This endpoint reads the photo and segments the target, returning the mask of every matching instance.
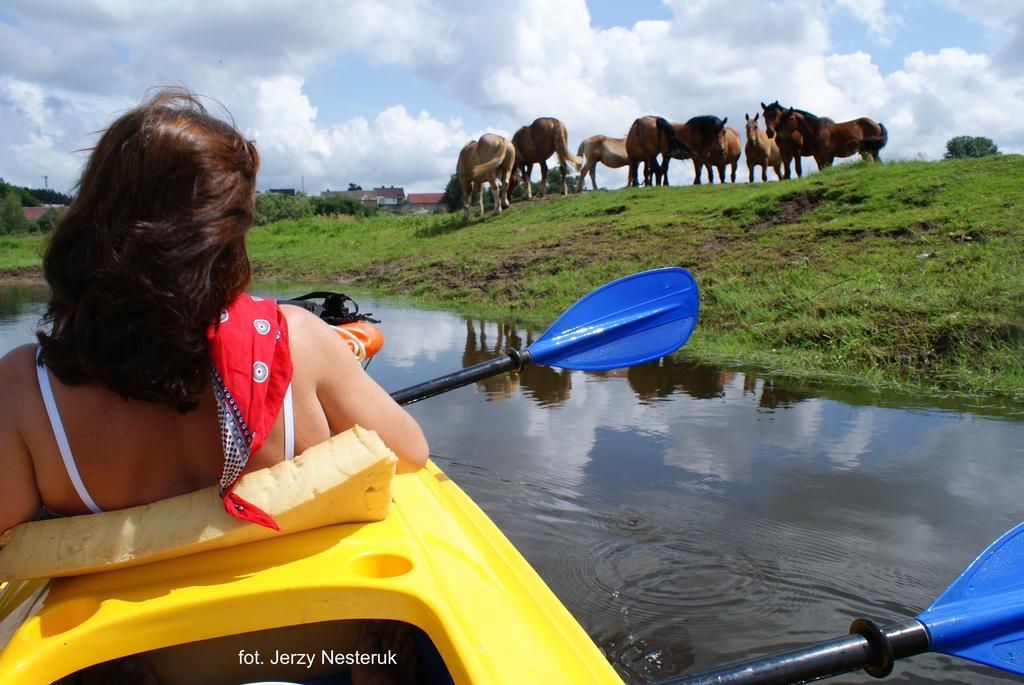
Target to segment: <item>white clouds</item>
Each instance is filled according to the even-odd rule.
[[[835,4],[852,15],[867,26],[872,37],[884,44],[891,43],[891,34],[896,25],[901,23],[899,18],[886,13],[886,0],[834,0]]]
[[[909,54],[898,70],[883,75],[867,50],[837,55],[832,48],[829,22],[841,14],[861,22],[875,40],[883,40],[899,28],[900,17],[882,0],[785,0],[770,4],[757,0],[725,4],[703,0],[666,0],[674,18],[664,21],[638,21],[630,28],[594,29],[584,1],[481,4],[467,0],[328,3],[315,1],[297,8],[274,2],[219,3],[27,2],[5,8],[16,23],[0,25],[0,176],[33,186],[46,173],[57,187],[70,188],[82,160],[70,151],[90,146],[95,132],[157,84],[183,83],[226,104],[245,133],[256,138],[262,154],[261,187],[295,184],[304,175],[307,189],[345,186],[348,182],[402,184],[415,191],[440,189],[453,169],[460,145],[486,128],[509,132],[539,116],[559,116],[568,126],[571,148],[591,134],[623,135],[635,117],[652,112],[680,121],[698,114],[716,114],[738,123],[761,102],[777,99],[839,120],[866,115],[886,123],[891,133],[885,157],[939,156],[947,139],[958,134],[989,135],[1006,151],[1024,150],[1024,130],[1014,109],[1024,92],[1020,70],[1004,68],[1024,22],[1020,8],[993,1],[984,12],[976,3],[947,0],[948,5],[985,23],[1009,41],[1002,51],[975,55],[958,48]],[[396,81],[392,100],[332,122],[316,118],[333,103],[313,101],[304,88],[314,71],[355,56],[362,63],[406,71],[459,118],[444,120],[404,103],[405,82]],[[359,86],[339,82],[336,98],[359,103]],[[601,168],[602,185],[622,183],[623,175]],[[689,164],[675,166],[673,182],[689,181]]]

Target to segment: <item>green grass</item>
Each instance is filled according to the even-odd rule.
[[[251,230],[248,245],[259,278],[334,283],[363,291],[408,297],[422,304],[543,326],[590,288],[627,273],[668,264],[690,268],[701,286],[701,321],[686,349],[704,360],[755,365],[791,375],[916,388],[1024,401],[1024,157],[1008,155],[988,159],[844,165],[791,182],[746,185],[625,189],[515,204],[499,217],[462,221],[460,215],[416,217],[314,218],[272,224]]]
[[[0,275],[21,270],[37,270],[41,265],[42,254],[45,243],[46,236],[37,233],[29,234],[7,235],[0,234]]]

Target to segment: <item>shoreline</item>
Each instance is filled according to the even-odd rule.
[[[696,276],[702,297],[699,322],[684,354],[711,363],[762,368],[791,378],[836,380],[865,387],[1024,404],[1024,273],[1016,266],[1024,262],[1024,205],[1013,192],[1024,182],[1024,156],[1008,155],[981,160],[843,165],[787,182],[622,189],[515,203],[499,216],[461,221],[461,215],[321,217],[284,221],[253,228],[246,239],[255,279],[288,283],[315,283],[541,329],[592,288],[628,273],[663,266],[683,266]],[[0,285],[42,286],[41,238],[21,236],[4,239],[14,249],[0,255]]]

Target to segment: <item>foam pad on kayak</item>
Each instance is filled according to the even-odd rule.
[[[391,498],[391,482],[398,459],[374,432],[357,426],[305,451],[301,456],[245,475],[237,482],[235,493],[275,517],[281,528],[280,532],[233,517],[225,511],[216,486],[140,506],[115,511],[24,523],[0,534],[0,579],[8,580],[76,575],[142,564],[255,541],[337,523],[376,521],[386,518]]]

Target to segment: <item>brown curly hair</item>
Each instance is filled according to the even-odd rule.
[[[59,379],[67,384],[98,383],[130,398],[166,403],[182,412],[194,408],[210,374],[205,333],[224,306],[246,288],[252,275],[243,240],[253,221],[255,182],[260,160],[255,148],[232,125],[211,116],[196,96],[180,88],[162,89],[144,103],[119,117],[102,135],[85,166],[75,198],[55,229],[44,256],[44,273],[52,292],[44,323],[53,327],[37,331],[42,359]]]

